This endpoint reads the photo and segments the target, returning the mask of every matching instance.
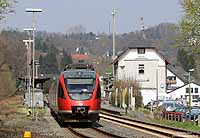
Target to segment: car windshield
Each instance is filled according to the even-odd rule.
[[[186,108],[177,108],[173,111],[178,112],[187,112],[189,110]]]
[[[183,105],[175,103],[163,103],[163,106],[166,107],[182,107]]]
[[[191,112],[200,112],[200,109],[192,109]]]
[[[71,78],[69,79],[65,79],[65,85],[68,87],[66,87],[69,93],[89,93],[93,92],[94,86],[94,81],[95,83],[94,79],[86,78],[80,78],[82,79],[78,78],[79,79],[75,78]]]

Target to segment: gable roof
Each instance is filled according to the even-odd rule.
[[[187,85],[189,85],[189,83],[187,83],[182,86],[175,88],[175,89],[168,92],[166,93],[168,94],[173,92],[176,91],[176,90],[181,88]],[[199,84],[195,82],[191,82],[190,84],[192,84],[192,83],[197,85],[200,86],[200,84]]]
[[[175,66],[175,67],[169,64],[168,66],[167,64],[167,69],[173,73],[181,80],[185,83],[189,82],[188,81],[186,77],[184,75],[188,72],[185,72],[183,68],[179,66]]]
[[[73,60],[76,59],[89,59],[89,56],[84,54],[73,54],[71,55]]]
[[[128,50],[133,49],[142,48],[149,49],[153,49],[160,55],[163,60],[165,60],[165,61],[168,65],[169,63],[161,52],[158,51],[155,46],[147,46],[141,45],[138,45],[134,46],[128,47],[117,56],[111,63],[111,64],[115,64],[123,54],[127,52]]]

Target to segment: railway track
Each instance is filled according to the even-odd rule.
[[[94,126],[93,126],[89,128],[73,128],[70,126],[69,125],[67,129],[69,130],[74,134],[79,137],[84,138],[95,138],[93,137],[98,138],[103,138],[101,137],[108,138],[123,138],[117,135],[112,134],[105,131],[103,131]]]
[[[141,121],[130,119],[129,119],[119,116],[104,112],[101,112],[100,115],[101,119],[102,119],[109,122],[126,127],[147,133],[155,136],[162,137],[185,138],[195,138],[200,137],[200,133],[195,132],[191,131],[189,131],[181,129],[164,126],[156,124],[149,123]]]

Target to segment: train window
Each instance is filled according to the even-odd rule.
[[[59,98],[63,98],[66,99],[66,97],[65,97],[63,89],[60,83],[59,82],[58,89],[58,96]]]
[[[79,79],[65,79],[65,83],[67,87],[68,92],[71,93],[89,93],[93,92],[95,81],[95,79],[93,79],[87,78],[89,79],[85,78],[81,79],[83,78]]]
[[[97,98],[101,98],[101,88],[99,83],[98,85],[96,97]]]

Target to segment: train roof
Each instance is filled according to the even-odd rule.
[[[94,68],[92,64],[80,63],[78,64],[71,64],[67,65],[64,69],[64,71],[69,70],[83,69],[88,70],[94,70]]]
[[[64,76],[64,78],[95,78],[96,76],[96,72],[92,70],[84,69],[76,69],[72,70],[67,70],[63,72]]]
[[[64,78],[95,78],[96,76],[96,71],[94,71],[94,69],[92,65],[93,64],[69,64],[71,65],[67,65],[65,68],[63,73],[61,74],[64,74]]]

